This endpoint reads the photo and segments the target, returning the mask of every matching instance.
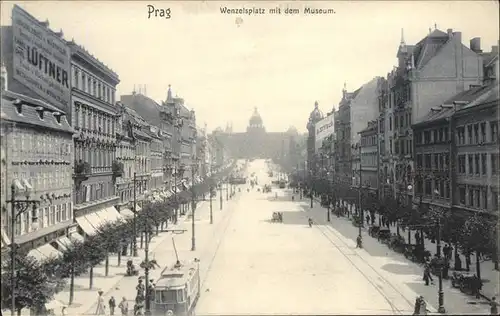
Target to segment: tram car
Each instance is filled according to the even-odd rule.
[[[200,295],[200,277],[199,264],[195,262],[184,264],[177,262],[173,267],[165,267],[155,285],[154,292],[154,300],[152,308],[153,315],[163,315],[172,314],[176,316],[193,316],[195,307]]]

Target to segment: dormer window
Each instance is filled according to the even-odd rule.
[[[44,118],[44,108],[42,106],[38,106],[37,108],[36,106],[36,110],[38,114],[40,119],[43,120]]]
[[[61,118],[62,114],[59,112],[54,112],[53,114],[58,124],[61,124]]]
[[[17,99],[12,103],[15,105],[17,113],[20,114],[22,114],[22,104],[23,104],[21,100]]]

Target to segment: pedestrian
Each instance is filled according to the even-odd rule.
[[[430,269],[430,263],[427,261],[424,266],[424,274],[423,278],[425,282],[425,285],[428,286],[430,281],[431,284],[433,284],[433,280]]]
[[[109,306],[110,314],[112,316],[114,315],[114,311],[116,306],[116,304],[114,296],[111,296],[111,297],[108,302]]]
[[[120,309],[121,313],[122,316],[124,316],[128,315],[128,303],[125,297],[123,297],[121,302],[119,303],[118,308]]]
[[[98,291],[97,305],[95,315],[105,315],[105,308],[104,299],[102,295],[103,295],[103,291]]]
[[[61,311],[61,315],[64,316],[66,316],[67,315],[66,306],[63,306]]]
[[[366,217],[366,224],[369,225],[370,221],[370,215],[367,214]]]
[[[496,297],[492,297],[491,301],[490,302],[490,315],[498,315],[498,303],[496,301]]]

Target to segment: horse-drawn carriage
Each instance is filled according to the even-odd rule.
[[[461,272],[454,271],[451,278],[453,288],[459,288],[461,292],[472,295],[474,294],[482,288],[482,282],[476,275],[472,273],[466,272],[461,273]]]
[[[283,213],[281,212],[273,212],[271,220],[273,222],[278,222],[282,223],[283,221]]]

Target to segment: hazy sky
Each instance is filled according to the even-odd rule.
[[[344,2],[340,1],[304,2],[292,1],[221,2],[209,1],[198,2],[66,1],[15,2],[40,20],[48,19],[53,30],[63,29],[66,40],[74,39],[119,74],[121,81],[118,87],[118,95],[130,93],[135,85],[147,84],[147,95],[157,101],[166,99],[168,83],[174,92],[185,99],[187,106],[196,110],[198,125],[208,124],[209,130],[232,121],[235,132],[245,129],[254,107],[258,107],[267,131],[284,131],[291,125],[304,132],[309,114],[317,100],[322,111],[326,113],[339,103],[344,82],[350,92],[376,76],[385,76],[395,63],[402,27],[407,44],[414,44],[428,34],[428,29],[436,24],[443,31],[449,28],[462,32],[463,43],[468,47],[470,38],[480,36],[482,48],[488,50],[497,43],[499,36],[498,1],[428,1]],[[321,16],[256,15],[225,15],[220,13],[220,7],[243,8],[302,7],[306,5],[312,7],[333,8],[337,14]],[[148,4],[160,8],[171,8],[171,19],[157,18],[148,19]],[[14,2],[1,1],[1,25],[11,24],[11,10]],[[236,23],[238,16],[241,23]]]

